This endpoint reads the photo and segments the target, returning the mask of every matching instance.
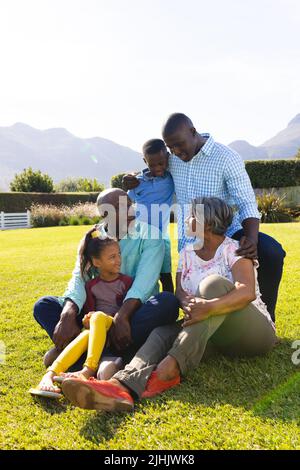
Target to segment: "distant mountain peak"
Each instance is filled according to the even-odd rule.
[[[21,122],[17,122],[11,126],[12,129],[20,131],[30,131],[30,132],[34,131],[38,131],[38,129],[36,129],[29,125]]]
[[[266,153],[265,149],[251,145],[250,143],[245,140],[238,140],[233,142],[229,143],[229,147],[230,147],[238,153],[246,160],[250,160],[267,159],[268,157],[267,153]]]
[[[43,130],[35,128],[27,124],[20,122],[16,122],[16,123],[6,129],[12,129],[13,131],[25,133],[42,133],[50,135],[59,136],[70,136],[74,137],[67,129],[59,127],[55,128],[51,128]]]
[[[75,137],[74,135],[70,133],[67,129],[58,127],[59,128],[53,128],[45,129],[43,132],[50,135],[57,136],[61,136],[59,137],[66,136],[70,136]]]
[[[287,127],[279,132],[274,136],[259,146],[253,146],[246,141],[242,140],[238,140],[231,143],[228,145],[241,155],[244,160],[276,159],[281,159],[294,158],[300,146],[300,112],[290,121]]]
[[[2,190],[8,188],[9,183],[15,174],[30,166],[35,169],[39,169],[44,173],[49,174],[56,182],[68,177],[79,177],[96,178],[107,185],[113,175],[129,171],[141,170],[144,166],[141,156],[138,152],[109,140],[101,138],[87,139],[76,137],[66,129],[61,127],[52,128],[44,130],[36,129],[24,123],[17,122],[11,126],[0,127],[0,186]]]
[[[288,123],[288,127],[295,125],[299,125],[300,123],[300,113],[298,114]]]
[[[243,144],[248,145],[250,146],[251,144],[245,140],[241,139],[237,140],[236,140],[229,144],[229,147],[232,143],[239,144]]]

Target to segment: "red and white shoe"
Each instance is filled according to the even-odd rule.
[[[147,383],[146,388],[142,395],[142,398],[147,398],[152,397],[156,395],[158,395],[171,388],[179,384],[180,384],[180,377],[179,375],[175,378],[171,380],[167,381],[163,381],[158,378],[157,371],[153,371],[149,378]]]
[[[61,388],[66,398],[70,400],[72,404],[84,409],[109,411],[111,412],[132,411],[134,407],[134,401],[130,394],[119,387],[106,381],[100,381],[94,378],[85,381],[77,378],[68,378],[63,381]]]

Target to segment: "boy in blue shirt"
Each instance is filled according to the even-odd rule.
[[[168,152],[163,140],[157,139],[152,139],[143,144],[143,159],[148,167],[135,177],[139,180],[139,185],[134,189],[128,191],[128,195],[132,201],[136,203],[137,209],[137,218],[159,228],[162,234],[165,244],[165,255],[160,275],[160,279],[164,291],[174,292],[171,270],[171,247],[168,229],[170,218],[170,209],[173,201],[174,191],[174,185],[172,175],[167,171],[168,163]]]

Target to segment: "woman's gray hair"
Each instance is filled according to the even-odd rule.
[[[225,233],[232,222],[234,213],[233,208],[226,204],[226,202],[219,198],[215,197],[198,197],[192,200],[192,214],[200,224],[204,222],[204,225],[208,226],[212,233],[217,235],[221,235],[225,234]],[[203,215],[205,220],[201,220]],[[198,205],[203,205],[203,209],[201,206]]]

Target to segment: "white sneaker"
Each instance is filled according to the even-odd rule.
[[[100,380],[109,380],[118,370],[122,369],[123,365],[123,362],[121,357],[112,357],[106,356],[108,357],[103,357],[100,363],[97,374],[97,379]]]

